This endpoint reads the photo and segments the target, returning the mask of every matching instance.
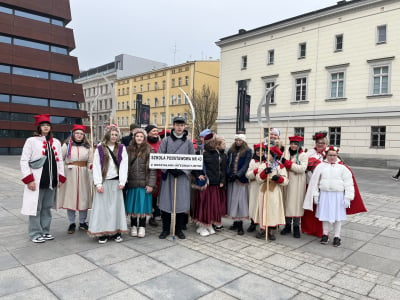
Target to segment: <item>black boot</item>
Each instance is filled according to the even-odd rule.
[[[293,234],[294,238],[300,238],[300,230],[299,226],[294,226],[293,229]]]
[[[238,221],[237,224],[238,235],[242,235],[244,234],[243,225],[243,221]]]
[[[266,234],[265,230],[261,229],[258,231],[257,230],[256,237],[256,238],[261,239],[265,239],[265,234]]]
[[[276,228],[275,227],[271,227],[269,228],[268,229],[268,240],[272,241],[276,240],[276,238],[274,232]]]
[[[229,230],[237,230],[238,228],[238,221],[234,221],[233,223],[229,228]]]
[[[291,224],[286,223],[285,227],[284,228],[280,233],[282,235],[290,234],[291,232]]]
[[[256,229],[256,225],[253,220],[254,219],[251,219],[251,223],[247,230],[247,232],[254,232]]]

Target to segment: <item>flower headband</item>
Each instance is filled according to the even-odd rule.
[[[340,149],[338,147],[334,146],[328,146],[327,148],[326,146],[325,152],[332,151],[334,151],[338,153]]]

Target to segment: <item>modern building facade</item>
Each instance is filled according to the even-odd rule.
[[[118,123],[125,134],[129,132],[129,124],[133,123],[137,123],[136,116],[136,100],[140,94],[142,98],[142,104],[150,106],[149,123],[161,127],[171,128],[173,118],[177,116],[183,116],[186,120],[190,120],[189,116],[190,108],[182,90],[190,97],[194,91],[200,91],[203,86],[207,86],[218,95],[219,87],[219,77],[220,61],[210,60],[208,61],[191,61],[157,70],[139,74],[120,79],[116,81],[117,112],[116,113]]]
[[[104,133],[104,127],[111,123],[116,123],[115,115],[116,105],[114,84],[117,79],[131,75],[167,67],[168,66],[164,63],[125,54],[120,54],[115,57],[114,61],[108,63],[82,72],[75,78],[75,82],[82,84],[84,94],[85,102],[80,105],[80,108],[88,113],[88,118],[83,119],[83,123],[88,126],[92,125],[93,131],[93,137],[94,141],[99,141],[102,137]],[[92,124],[90,124],[90,117],[92,117]]]
[[[78,104],[84,101],[81,85],[74,82],[73,77],[79,74],[78,59],[68,54],[75,48],[73,30],[65,27],[71,20],[69,0],[43,0],[39,1],[23,0],[16,1],[8,0],[0,0],[0,154],[19,154],[26,138],[32,136],[34,129],[34,114],[51,113],[51,120],[56,137],[62,140],[67,137],[72,124],[81,123],[81,118],[86,116],[85,112],[79,110]]]
[[[221,74],[219,104],[218,132],[228,137],[235,133],[236,109],[236,99],[244,93],[252,96],[250,111],[250,122],[245,124],[247,136],[250,143],[259,142],[260,130],[257,121],[257,108],[267,88],[279,84],[271,99],[270,108],[271,126],[279,128],[284,140],[287,127],[289,136],[296,134],[305,136],[305,148],[314,147],[312,136],[315,131],[326,130],[331,144],[340,146],[342,156],[349,161],[371,166],[396,166],[399,161],[400,137],[400,37],[400,17],[400,2],[392,0],[354,0],[352,1],[340,1],[335,5],[251,30],[239,30],[238,34],[222,38],[216,43],[221,49]],[[264,127],[268,126],[264,119]]]

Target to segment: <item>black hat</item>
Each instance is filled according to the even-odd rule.
[[[145,131],[148,133],[152,130],[156,128],[157,128],[157,126],[150,124],[151,125],[148,125],[145,127]]]
[[[176,116],[173,120],[174,125],[176,123],[184,123],[184,124],[186,123],[185,119],[181,116]]]
[[[137,128],[140,128],[140,125],[132,123],[131,125],[130,123],[130,131],[131,131]]]

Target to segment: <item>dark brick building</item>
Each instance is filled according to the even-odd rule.
[[[62,140],[68,136],[71,125],[76,123],[81,124],[83,117],[87,117],[86,112],[79,110],[79,103],[85,102],[81,85],[74,83],[74,76],[80,75],[77,58],[69,55],[70,51],[75,48],[73,30],[65,27],[71,20],[71,16],[69,0],[0,0],[0,154],[19,154],[26,138],[31,136],[35,129],[33,116],[37,114],[48,113],[52,116],[51,120],[56,137]]]

